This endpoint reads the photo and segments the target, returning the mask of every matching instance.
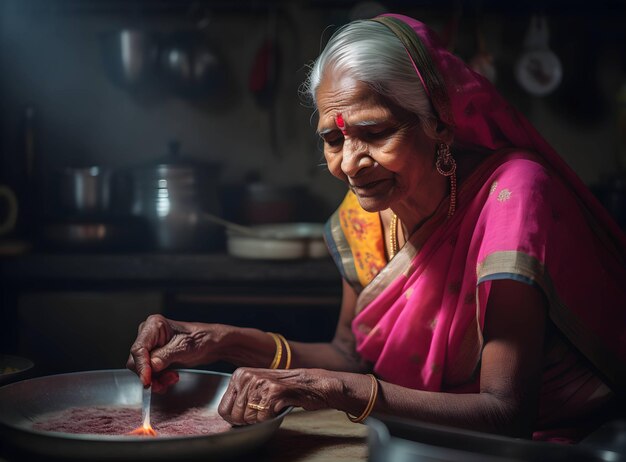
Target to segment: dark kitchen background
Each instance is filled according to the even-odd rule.
[[[315,132],[315,116],[298,94],[308,67],[334,28],[352,19],[392,11],[416,16],[440,32],[453,50],[492,78],[504,95],[523,111],[597,195],[624,228],[626,218],[626,2],[618,0],[501,2],[496,0],[333,1],[173,0],[3,0],[0,5],[0,288],[1,302],[0,352],[31,358],[38,373],[122,367],[139,322],[151,313],[163,313],[174,318],[249,325],[284,333],[289,338],[316,341],[332,337],[340,296],[340,277],[327,255],[305,256],[284,260],[237,258],[229,253],[223,227],[184,219],[200,210],[246,225],[291,222],[321,224],[341,200],[346,189],[326,171]],[[550,34],[533,38],[557,56],[561,77],[538,88],[528,88],[515,66],[528,50],[528,32],[532,17],[545,19]],[[162,217],[177,215],[180,222],[166,229]],[[163,194],[168,195],[173,210],[162,210]]]

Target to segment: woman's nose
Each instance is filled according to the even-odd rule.
[[[374,161],[369,155],[366,143],[363,143],[358,140],[351,137],[347,137],[344,141],[341,166],[342,171],[348,176],[354,176],[362,169],[373,165]]]

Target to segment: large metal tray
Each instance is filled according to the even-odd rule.
[[[0,387],[0,447],[4,453],[0,457],[24,460],[41,459],[52,460],[181,460],[201,458],[206,461],[224,460],[250,452],[262,445],[273,436],[290,408],[271,420],[243,427],[236,427],[224,433],[183,437],[159,437],[155,438],[99,435],[80,435],[32,430],[32,420],[41,415],[77,406],[116,405],[140,405],[142,387],[135,373],[121,369],[70,373],[29,379]],[[216,409],[230,379],[229,374],[198,370],[179,370],[180,381],[163,395],[153,395],[153,406],[167,406],[168,410],[182,410],[192,407],[204,407],[209,410]]]

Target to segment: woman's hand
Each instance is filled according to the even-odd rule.
[[[151,315],[139,326],[137,338],[131,347],[126,367],[137,373],[144,385],[152,384],[155,392],[159,392],[176,382],[178,378],[176,373],[169,371],[159,374],[172,364],[190,367],[217,360],[215,350],[210,344],[220,337],[218,333],[219,325],[183,322],[171,320],[159,315]]]
[[[316,369],[275,370],[269,369],[239,368],[233,374],[228,387],[218,407],[219,414],[226,420],[234,425],[242,425],[255,423],[273,418],[286,408],[290,406],[302,407],[307,410],[314,410],[332,407],[341,392],[341,383],[327,371]]]

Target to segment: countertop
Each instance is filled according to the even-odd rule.
[[[368,429],[366,425],[351,423],[343,412],[332,410],[325,410],[308,412],[300,409],[296,409],[286,416],[281,426],[274,437],[262,448],[255,460],[262,462],[357,462],[366,461],[368,457],[367,438]]]

